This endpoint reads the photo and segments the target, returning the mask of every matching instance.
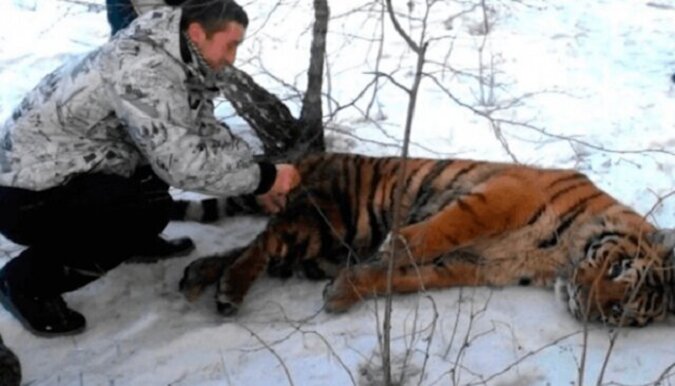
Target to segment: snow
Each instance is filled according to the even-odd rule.
[[[669,80],[675,69],[672,39],[675,34],[675,1],[587,0],[572,2],[520,1],[488,1],[495,11],[489,13],[491,29],[484,43],[480,10],[457,16],[459,2],[438,2],[431,13],[428,36],[437,38],[429,45],[427,70],[462,102],[484,109],[502,106],[527,94],[516,105],[493,112],[494,119],[525,123],[530,126],[501,124],[502,143],[489,121],[456,104],[429,77],[423,80],[414,119],[412,154],[423,156],[455,156],[578,168],[592,177],[599,185],[662,227],[675,227],[675,198],[668,196],[675,185],[675,85]],[[226,319],[216,314],[212,291],[190,304],[176,290],[184,267],[194,259],[245,245],[264,227],[264,219],[224,219],[214,225],[173,223],[164,231],[168,237],[191,235],[198,247],[190,256],[146,265],[125,264],[85,288],[66,295],[69,305],[86,315],[89,328],[80,336],[40,339],[25,331],[4,309],[0,310],[0,334],[21,359],[25,385],[312,385],[378,384],[383,376],[378,370],[383,299],[369,300],[338,316],[321,312],[323,282],[309,282],[298,278],[282,281],[265,278],[255,284],[237,316]],[[594,324],[586,331],[547,290],[529,288],[455,288],[394,298],[392,356],[395,378],[406,384],[577,385],[584,354],[584,383],[649,384],[670,373],[675,360],[673,320],[638,329],[613,330]],[[327,52],[330,76],[324,90],[331,95],[324,112],[331,115],[329,139],[334,149],[380,154],[395,154],[402,136],[408,99],[387,77],[381,77],[369,120],[363,117],[373,94],[371,88],[350,106],[377,71],[391,75],[400,85],[411,86],[415,59],[385,17],[383,56],[378,63],[380,4],[346,1],[332,3]],[[0,121],[7,117],[25,92],[53,68],[105,42],[109,34],[104,11],[63,0],[13,0],[0,2]],[[311,2],[265,2],[243,1],[252,21],[237,63],[288,102],[293,112],[299,111],[298,93],[305,89],[312,15]],[[475,78],[464,73],[477,74],[481,44],[483,63],[495,62],[495,87],[481,88]],[[248,138],[252,136],[224,102],[218,112]],[[21,248],[4,240],[2,265]],[[411,2],[414,16],[423,17],[424,2]],[[415,26],[414,39],[419,40],[419,23],[404,18],[403,27]],[[444,62],[462,73],[453,74]],[[401,5],[400,17],[409,12]]]

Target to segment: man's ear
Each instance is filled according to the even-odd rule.
[[[205,29],[197,22],[193,22],[188,25],[187,32],[188,36],[195,44],[199,46],[207,38]]]

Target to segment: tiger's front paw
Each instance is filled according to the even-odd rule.
[[[208,286],[217,280],[217,276],[220,272],[213,278],[204,272],[205,264],[208,260],[206,259],[199,259],[186,266],[183,272],[183,275],[179,283],[179,290],[189,302],[195,301],[204,291]]]
[[[356,288],[353,277],[346,268],[341,274],[337,276],[335,280],[327,284],[323,291],[324,305],[326,312],[333,313],[342,313],[348,311],[352,306],[360,301],[361,297]]]
[[[179,283],[179,291],[185,296],[187,300],[191,302],[197,299],[204,291],[207,287],[213,284],[222,276],[225,269],[233,261],[233,257],[228,254],[223,256],[214,256],[201,258],[191,262],[184,270],[183,275]]]

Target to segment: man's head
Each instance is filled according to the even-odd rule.
[[[235,59],[238,46],[243,41],[248,22],[248,17],[242,7],[232,0],[187,0],[182,6],[181,30],[185,31],[190,39],[195,45],[211,68],[215,70],[220,70],[224,67],[233,63]]]

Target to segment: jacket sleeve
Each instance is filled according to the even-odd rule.
[[[199,114],[195,112],[199,107],[191,108],[183,70],[180,64],[162,55],[152,55],[145,57],[127,58],[126,64],[114,74],[104,77],[114,111],[124,124],[134,144],[147,159],[157,174],[170,185],[182,189],[217,195],[236,195],[250,193],[260,194],[268,190],[276,176],[275,169],[269,165],[255,163],[248,145],[219,124],[214,117],[205,117],[203,112]],[[206,115],[213,114],[212,109]]]

